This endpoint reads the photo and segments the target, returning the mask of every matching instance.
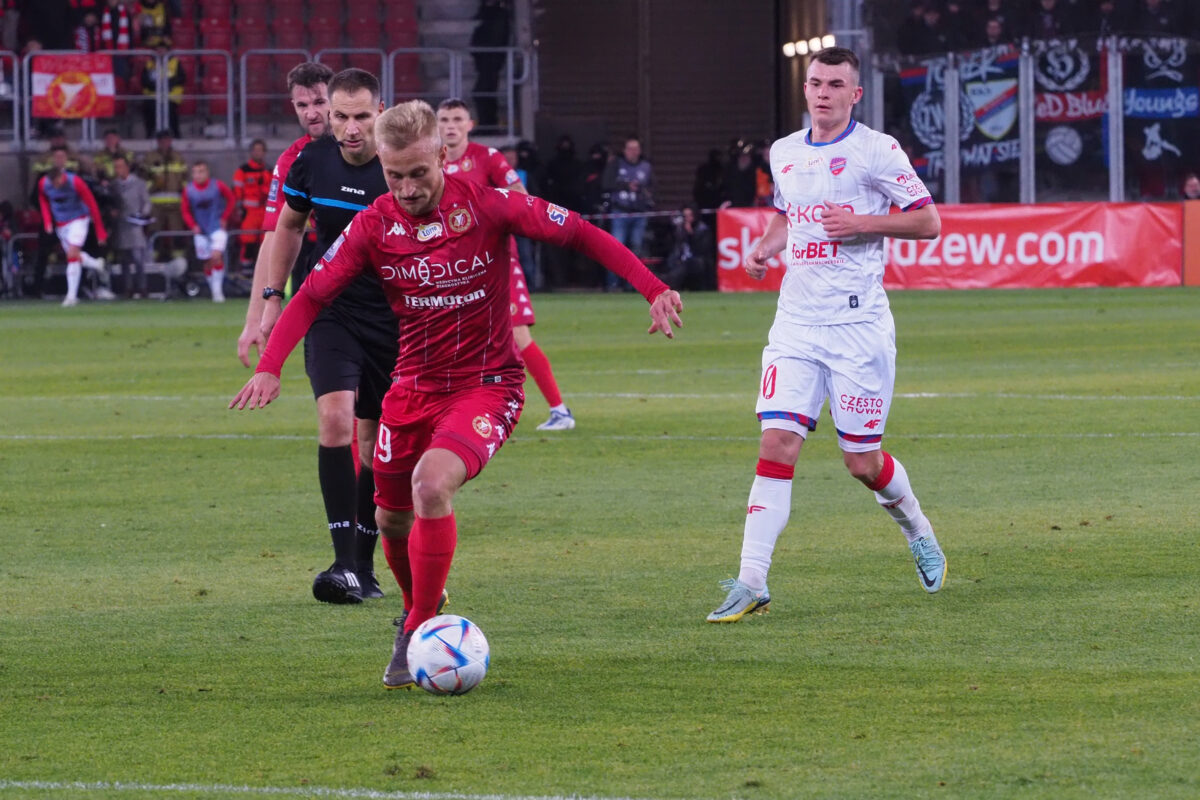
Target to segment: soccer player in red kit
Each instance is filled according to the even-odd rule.
[[[612,237],[567,210],[530,195],[482,187],[442,173],[445,154],[432,107],[418,99],[386,110],[376,122],[375,137],[389,192],[359,214],[322,258],[280,317],[254,375],[229,404],[231,408],[261,408],[279,396],[282,364],[321,309],[359,274],[367,270],[377,275],[399,322],[399,353],[392,384],[384,400],[374,460],[379,525],[389,566],[403,591],[406,617],[397,634],[383,682],[386,689],[411,687],[406,652],[413,630],[436,613],[458,540],[452,501],[458,489],[481,470],[508,437],[523,408],[524,366],[514,345],[508,305],[511,270],[507,256],[509,236],[516,234],[576,249],[630,281],[650,303],[651,333],[662,331],[669,339],[680,320],[681,300]]]
[[[475,123],[465,102],[451,97],[439,104],[437,111],[439,133],[447,150],[445,165],[446,172],[483,185],[527,193],[527,189],[513,167],[498,150],[468,140]],[[570,410],[563,401],[549,360],[532,337],[531,326],[536,322],[515,239],[510,241],[510,255],[513,271],[513,281],[510,293],[510,307],[515,341],[528,370],[550,407],[550,418],[537,426],[538,430],[572,430],[575,426],[575,420]]]
[[[298,121],[305,133],[291,144],[278,159],[273,169],[266,200],[262,225],[264,233],[256,260],[245,324],[237,343],[238,357],[244,366],[251,367],[249,351],[252,346],[260,352],[266,340],[261,328],[264,306],[269,299],[280,294],[272,289],[266,296],[268,256],[281,209],[284,205],[282,188],[291,165],[309,143],[329,133],[329,98],[327,86],[334,73],[328,66],[314,62],[303,62],[290,70],[286,79],[291,102]]]

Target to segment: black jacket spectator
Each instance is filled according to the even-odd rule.
[[[583,164],[577,156],[573,139],[568,135],[563,135],[559,139],[553,156],[546,165],[543,175],[541,195],[546,199],[568,209],[581,212],[585,211],[582,195],[583,179]]]
[[[698,207],[702,209],[710,209],[718,207],[724,199],[724,174],[725,168],[721,158],[721,152],[718,148],[709,151],[707,160],[697,167],[693,188],[693,198]]]

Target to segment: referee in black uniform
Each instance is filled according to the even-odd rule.
[[[381,407],[397,357],[397,321],[375,276],[363,273],[320,314],[305,337],[305,364],[317,405],[319,421],[318,475],[334,551],[334,563],[315,577],[313,595],[322,602],[345,604],[382,596],[372,565],[377,539],[372,461]],[[300,248],[310,212],[315,214],[318,241],[315,253],[325,254],[354,216],[388,191],[374,142],[374,121],[383,109],[378,79],[367,71],[347,68],[329,81],[331,135],[308,143],[289,170],[284,187],[286,206],[281,210],[269,263],[265,290],[264,336],[280,314],[283,287]],[[360,461],[357,477],[351,447],[356,418]]]

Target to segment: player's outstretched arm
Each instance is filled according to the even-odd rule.
[[[679,315],[683,308],[682,300],[678,292],[671,290],[666,290],[658,295],[651,304],[649,311],[652,321],[647,333],[652,334],[660,330],[668,339],[673,339],[674,335],[672,324],[676,327],[683,328],[683,323]]]
[[[252,410],[264,407],[280,395],[280,378],[268,372],[256,372],[230,402],[229,408],[242,410],[248,407]]]
[[[256,355],[260,355],[265,344],[265,338],[262,334],[261,323],[263,307],[265,302],[262,297],[262,291],[267,282],[267,261],[270,243],[274,236],[273,230],[264,233],[254,267],[252,285],[244,327],[237,341],[237,350],[238,358],[244,366],[250,367],[249,351],[253,345]]]

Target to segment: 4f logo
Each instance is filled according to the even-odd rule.
[[[755,505],[753,504],[748,506],[747,511],[748,515],[755,513],[757,511],[761,511],[766,510],[766,507],[762,505]]]
[[[870,430],[873,430],[879,426],[881,420],[876,418],[877,419],[872,419],[864,423],[864,427]]]

